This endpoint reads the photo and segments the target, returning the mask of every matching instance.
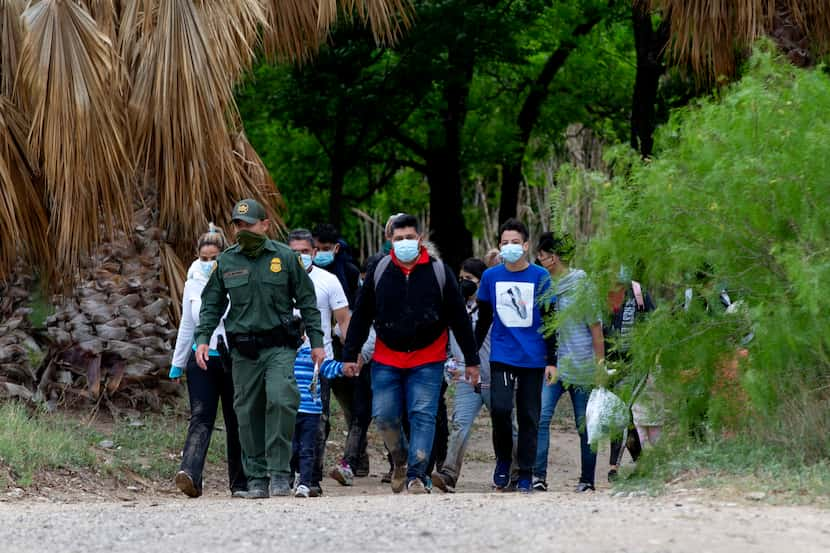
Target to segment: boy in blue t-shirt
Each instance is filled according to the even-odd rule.
[[[533,466],[535,461],[543,379],[546,368],[555,366],[556,351],[555,336],[545,338],[542,333],[543,317],[554,299],[549,296],[551,281],[548,271],[528,262],[528,231],[524,224],[512,218],[501,226],[500,233],[501,254],[503,265],[490,268],[483,274],[478,292],[479,318],[476,328],[477,343],[482,343],[492,322],[490,359],[491,373],[491,413],[496,464],[493,479],[496,489],[505,489],[510,483],[510,468],[513,448],[512,417],[515,396],[518,424],[517,456],[519,465],[517,487],[520,492],[531,492]]]
[[[314,480],[314,469],[318,455],[322,453],[317,446],[316,439],[323,407],[320,392],[320,378],[332,379],[343,375],[343,363],[335,360],[326,360],[319,366],[319,373],[315,375],[314,364],[311,357],[311,348],[307,339],[298,350],[294,366],[294,373],[300,395],[300,401],[295,426],[292,447],[292,456],[290,464],[292,473],[299,475],[299,480],[295,489],[295,497],[318,497],[321,493],[320,482]]]

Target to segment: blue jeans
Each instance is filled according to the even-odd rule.
[[[559,379],[555,384],[543,386],[542,395],[541,413],[539,423],[537,452],[534,470],[534,477],[546,481],[550,434],[550,425],[557,403],[566,390],[562,383]],[[581,471],[580,482],[588,483],[593,485],[595,480],[596,454],[588,444],[585,423],[586,408],[590,393],[589,389],[570,386],[566,389],[572,401],[576,425],[580,439],[581,461]]]
[[[401,369],[373,362],[372,369],[373,414],[376,424],[395,465],[400,466],[407,464],[407,478],[425,480],[435,434],[435,426],[444,369],[443,362],[428,364],[413,368]],[[405,408],[410,426],[409,444],[407,444],[402,427],[402,418]]]
[[[299,474],[299,483],[311,487],[319,484],[320,480],[314,477],[317,446],[317,437],[321,419],[321,414],[297,413],[292,448],[291,468],[292,473]]]
[[[450,430],[450,434],[446,459],[440,472],[451,479],[453,485],[457,483],[472,426],[482,407],[486,405],[490,410],[490,399],[489,388],[482,393],[476,393],[473,386],[466,382],[460,381],[455,384],[455,395]]]

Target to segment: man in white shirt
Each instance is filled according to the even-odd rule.
[[[298,255],[301,263],[308,273],[313,283],[317,299],[317,307],[321,314],[326,359],[334,359],[332,344],[333,340],[332,327],[332,321],[336,321],[339,336],[346,336],[351,315],[347,297],[339,280],[336,276],[329,272],[313,265],[313,261],[316,251],[312,235],[307,229],[295,229],[288,234],[288,246]],[[321,391],[325,390],[323,399],[324,407],[320,430],[318,434],[314,481],[318,482],[322,480],[322,475],[329,410],[328,386],[324,386]]]

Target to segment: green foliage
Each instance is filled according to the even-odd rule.
[[[357,223],[348,210],[353,207],[383,216],[402,209],[419,213],[429,205],[425,152],[441,167],[446,156],[458,159],[468,209],[458,214],[477,235],[483,224],[481,211],[473,208],[473,182],[491,182],[494,197],[500,184],[500,167],[519,139],[518,115],[546,61],[564,44],[573,41],[572,30],[592,15],[600,12],[604,20],[578,42],[550,86],[550,95],[541,110],[527,159],[544,158],[562,149],[565,128],[578,121],[609,140],[626,139],[635,65],[628,3],[602,0],[556,1],[525,0],[484,3],[472,0],[418,0],[416,23],[393,48],[376,47],[367,31],[349,24],[340,25],[315,59],[302,67],[258,66],[251,81],[238,91],[238,101],[248,135],[286,198],[288,226],[309,226],[329,219],[329,209],[343,212],[343,234],[356,243]],[[448,128],[460,124],[460,152],[451,151]],[[343,177],[343,199],[335,206],[334,183]],[[448,104],[458,90],[463,108]]]
[[[779,422],[809,412],[827,410],[830,379],[830,339],[825,318],[830,308],[830,207],[827,176],[830,172],[830,78],[823,72],[798,69],[775,57],[772,47],[762,44],[752,57],[743,78],[717,97],[676,113],[659,135],[660,150],[652,160],[616,177],[602,195],[595,213],[606,218],[589,246],[586,263],[607,291],[621,265],[634,268],[634,278],[648,284],[658,296],[658,310],[636,331],[633,366],[645,371],[659,366],[658,383],[670,397],[670,405],[678,430],[692,430],[701,435],[726,429],[749,429],[767,441],[792,440],[794,453],[807,461],[830,455],[829,417],[815,417],[815,426],[797,437],[817,445],[806,450],[796,437],[788,438]],[[723,288],[741,306],[725,311],[718,297]],[[688,310],[683,309],[685,288],[693,288],[695,298]],[[743,346],[749,351],[745,358],[736,354]]]

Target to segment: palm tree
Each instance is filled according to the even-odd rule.
[[[281,60],[302,61],[312,55],[338,17],[358,17],[369,25],[379,41],[393,40],[408,22],[408,0],[0,0],[0,278],[4,283],[0,330],[12,319],[19,339],[0,342],[0,384],[25,358],[4,355],[26,340],[25,324],[19,323],[25,297],[21,271],[39,275],[41,283],[58,293],[58,309],[47,324],[55,354],[40,367],[29,367],[23,384],[49,397],[69,390],[97,398],[104,390],[113,393],[132,381],[153,385],[169,361],[170,342],[175,334],[174,319],[184,272],[182,259],[192,257],[193,244],[210,221],[225,222],[230,204],[241,197],[257,197],[277,222],[282,206],[278,190],[245,136],[234,98],[234,87],[251,66],[257,51]]]
[[[672,39],[670,49],[674,62],[691,67],[699,78],[708,81],[734,75],[741,52],[745,52],[757,38],[764,36],[772,37],[793,62],[803,66],[814,63],[818,54],[827,52],[830,47],[830,7],[826,0],[651,0],[652,5],[662,10],[663,15],[670,19]]]

